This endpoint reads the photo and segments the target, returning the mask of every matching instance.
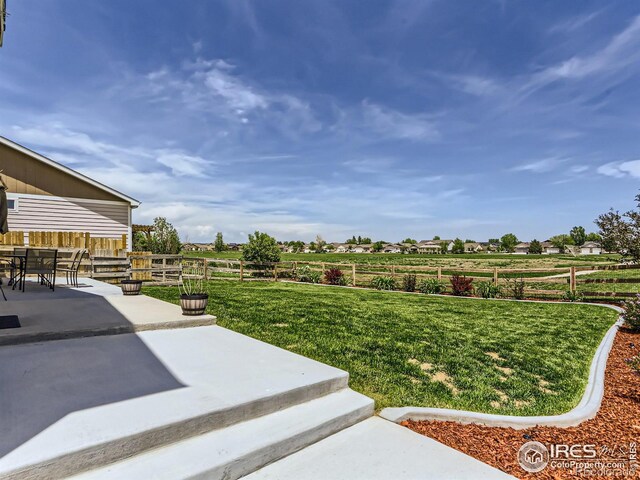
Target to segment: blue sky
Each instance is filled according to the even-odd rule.
[[[580,224],[592,231],[594,217],[611,207],[632,208],[640,177],[640,6],[637,2],[543,1],[329,1],[152,1],[10,0],[5,45],[0,50],[0,133],[143,201],[133,220],[143,224],[162,214],[177,226],[184,240],[209,241],[221,230],[227,241],[240,241],[257,228],[283,239],[311,240],[318,234],[331,241],[343,241],[354,233],[395,242],[404,238],[458,237],[482,240],[514,231],[520,239],[545,238]]]

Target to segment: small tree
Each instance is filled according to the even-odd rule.
[[[563,234],[559,234],[552,237],[548,240],[553,244],[554,247],[559,248],[561,253],[565,252],[567,246],[575,244],[572,238],[570,235]]]
[[[326,242],[321,235],[317,235],[316,237],[315,246],[315,253],[325,253],[325,248]]]
[[[275,239],[266,233],[257,231],[253,234],[248,234],[248,242],[244,246],[242,252],[242,257],[245,261],[257,263],[261,263],[280,262],[280,250]]]
[[[622,214],[617,211],[612,210],[599,216],[595,221],[596,225],[600,228],[600,234],[602,238],[602,245],[605,250],[612,251],[620,254],[624,257],[629,258],[635,263],[640,262],[640,195],[636,195],[635,199],[638,209],[628,211]]]
[[[371,238],[367,237],[363,237],[365,238],[361,238],[359,244],[371,244],[372,242]]]
[[[134,252],[141,252],[150,250],[150,240],[148,236],[143,232],[137,231],[133,236],[133,244],[132,248]]]
[[[457,238],[456,238],[453,243],[452,250],[451,250],[453,254],[460,254],[464,253],[465,249],[464,248],[464,243],[461,239]]]
[[[384,246],[384,242],[380,241],[376,241],[372,246],[373,253],[374,252],[380,252],[383,250]]]
[[[440,243],[440,252],[443,254],[447,254],[449,245],[448,243],[443,241],[443,242]]]
[[[575,226],[570,230],[570,235],[575,245],[580,246],[584,244],[587,238],[587,234],[583,226]]]
[[[542,246],[540,242],[536,239],[535,239],[530,242],[529,250],[529,254],[542,254]]]
[[[519,242],[519,241],[516,235],[512,233],[509,233],[502,236],[500,240],[500,246],[502,250],[511,253],[515,252],[515,247]]]
[[[182,249],[177,230],[163,217],[156,217],[154,220],[153,232],[148,247],[155,254],[177,254]]]
[[[410,238],[406,238],[400,243],[413,244],[417,244],[417,240]]]
[[[218,232],[215,239],[214,244],[214,250],[217,252],[221,252],[225,250],[226,250],[226,245],[225,245],[222,232]]]

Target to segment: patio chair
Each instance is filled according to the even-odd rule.
[[[71,256],[69,260],[64,262],[60,262],[65,266],[58,266],[57,271],[65,273],[66,277],[66,282],[68,286],[71,280],[72,286],[78,287],[78,272],[81,265],[82,260],[89,252],[85,249],[76,249],[72,251]]]
[[[51,290],[55,290],[56,261],[58,251],[55,249],[34,249],[28,248],[26,252],[26,259],[24,272],[24,276],[32,274],[37,275],[41,285],[47,285]],[[23,282],[23,292],[24,290],[24,286],[25,282]]]

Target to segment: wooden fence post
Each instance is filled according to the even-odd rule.
[[[278,267],[278,263],[275,263],[274,266],[274,281],[277,282],[278,280],[277,271]]]
[[[166,257],[163,257],[162,260],[162,282],[165,283],[166,281]]]
[[[572,266],[571,268],[570,266],[570,291],[575,294],[576,288],[576,267]]]
[[[244,265],[243,260],[240,260],[240,281],[243,281],[244,271]]]
[[[442,278],[442,268],[440,265],[437,269],[437,279],[440,281]]]
[[[354,264],[352,264],[352,286],[356,287],[356,265]]]
[[[498,283],[498,267],[494,268],[494,272],[493,279],[495,285],[499,284]]]
[[[203,258],[203,264],[204,262],[203,269],[203,274],[204,280],[207,280],[208,278],[208,263],[207,258]]]

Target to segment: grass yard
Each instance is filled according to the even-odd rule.
[[[294,254],[284,253],[280,256],[282,261],[303,261],[324,262],[370,264],[408,265],[442,267],[453,269],[468,270],[475,268],[548,268],[613,264],[620,260],[618,255],[587,255],[583,256],[563,255],[523,255],[501,254],[458,254],[438,255],[416,254],[388,254],[382,253],[370,254],[336,253],[314,254]],[[182,252],[186,257],[203,257],[227,259],[237,259],[241,258],[241,252]]]
[[[377,409],[392,406],[418,406],[445,407],[508,414],[558,414],[569,410],[578,403],[584,390],[592,357],[605,332],[617,318],[617,312],[604,307],[559,303],[553,304],[476,300],[363,290],[290,283],[219,281],[205,282],[210,297],[209,312],[217,316],[219,325],[348,371],[352,388],[375,399]],[[179,290],[173,287],[145,287],[144,293],[178,304]]]

